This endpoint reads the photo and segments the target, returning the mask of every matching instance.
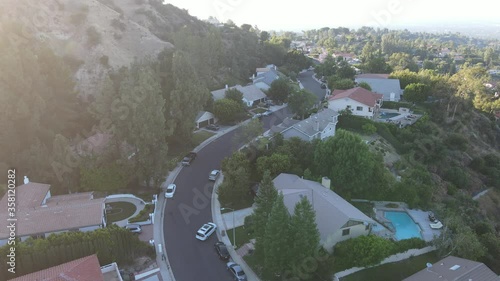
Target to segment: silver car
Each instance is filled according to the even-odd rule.
[[[130,231],[130,232],[139,234],[142,233],[142,229],[140,225],[134,224],[128,224],[124,227]]]
[[[240,281],[247,281],[247,279],[246,275],[242,269],[241,266],[236,263],[232,262],[228,262],[227,264],[227,268],[231,273],[235,279],[235,280]]]
[[[218,170],[213,170],[210,174],[209,176],[209,180],[212,181],[216,181],[220,174],[220,171]]]

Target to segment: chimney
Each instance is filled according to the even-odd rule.
[[[322,185],[326,188],[330,189],[331,184],[331,180],[327,177],[322,177]]]
[[[317,119],[315,122],[315,127],[316,131],[319,131],[319,122]]]
[[[24,176],[24,184],[28,184],[29,182],[29,178],[26,176]]]
[[[274,67],[274,70],[277,70],[276,64]]]
[[[225,86],[226,91],[227,90],[229,89],[229,88],[227,84]]]
[[[255,74],[252,75],[252,80],[256,79],[255,78]]]

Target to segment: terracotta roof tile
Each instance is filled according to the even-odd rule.
[[[328,99],[331,101],[344,98],[349,98],[371,107],[373,107],[376,105],[377,101],[383,98],[383,94],[377,94],[360,87],[350,89],[346,90],[334,90],[331,97]]]
[[[9,280],[10,281],[104,281],[104,279],[97,256],[93,255],[75,260],[56,266],[52,267]]]

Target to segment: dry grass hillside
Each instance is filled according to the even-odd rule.
[[[150,6],[133,0],[122,0],[119,8],[110,1],[89,0],[85,1],[67,0],[22,1],[10,0],[1,0],[0,5],[0,13],[4,16],[2,21],[19,21],[27,26],[34,36],[47,44],[59,55],[63,57],[73,68],[78,89],[83,98],[99,91],[103,78],[110,68],[117,68],[128,65],[136,59],[155,56],[165,48],[174,48],[171,43],[161,40],[147,28],[147,22],[133,11]]]

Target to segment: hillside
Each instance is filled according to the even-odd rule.
[[[102,79],[110,69],[128,65],[136,59],[155,56],[165,48],[174,48],[171,43],[160,39],[147,28],[149,24],[143,17],[134,11],[141,9],[146,9],[150,5],[139,4],[135,1],[123,1],[118,9],[111,1],[102,2],[95,0],[91,0],[83,2],[70,0],[24,1],[6,0],[0,2],[0,8],[1,14],[8,15],[9,19],[19,19],[35,37],[49,45],[56,54],[65,58],[75,71],[76,87],[80,94],[85,97],[98,91],[101,86]]]

